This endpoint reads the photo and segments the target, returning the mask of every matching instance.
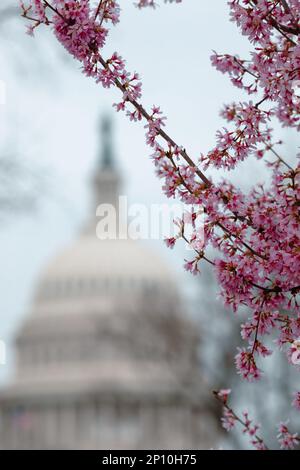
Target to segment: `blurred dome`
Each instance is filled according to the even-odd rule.
[[[182,314],[179,292],[172,271],[157,254],[148,247],[146,242],[131,240],[127,235],[124,223],[120,222],[121,238],[110,233],[99,240],[96,233],[97,219],[92,216],[88,220],[78,239],[59,253],[42,273],[30,311],[23,324],[18,336],[19,362],[17,369],[18,380],[37,386],[37,381],[56,383],[62,373],[64,380],[72,379],[78,382],[101,379],[101,386],[105,387],[108,381],[115,381],[121,386],[124,380],[121,370],[141,381],[148,366],[164,380],[176,380],[173,373],[165,373],[162,359],[187,364],[195,354],[194,343],[191,338],[196,339],[189,321]],[[103,128],[104,136],[104,153],[94,175],[94,208],[102,203],[111,204],[116,210],[117,221],[119,217],[118,201],[120,181],[119,174],[113,160],[113,154],[107,141],[110,127],[106,124]]]
[[[51,262],[46,270],[42,283],[51,280],[67,278],[80,279],[81,277],[108,278],[112,278],[144,280],[160,283],[170,283],[170,280],[173,276],[170,269],[162,260],[159,256],[141,243],[130,239],[122,240],[100,240],[93,236],[84,235]]]
[[[202,390],[198,367],[198,334],[181,305],[179,292],[172,271],[146,244],[123,237],[115,239],[99,239],[96,235],[96,217],[92,216],[77,240],[58,255],[46,268],[40,279],[32,306],[16,338],[17,360],[16,372],[12,383],[0,392],[0,415],[4,416],[5,427],[0,425],[0,448],[100,448],[197,448],[199,442],[206,446],[208,431],[206,421],[201,419],[207,412],[200,407]],[[119,192],[119,175],[113,163],[110,141],[110,126],[103,125],[104,155],[94,177],[94,208],[105,202],[117,208]],[[15,415],[21,424],[24,419],[29,420],[28,430],[19,429],[15,439]],[[80,436],[76,423],[80,424]]]
[[[140,302],[144,302],[147,296],[152,297],[151,304],[151,309],[161,308],[163,302],[168,312],[178,310],[179,297],[173,273],[158,255],[142,243],[129,239],[119,240],[99,240],[95,234],[89,232],[84,234],[69,247],[62,251],[49,265],[42,276],[37,290],[36,299],[33,309],[33,313],[38,315],[50,313],[54,309],[56,314],[60,312],[64,314],[68,312],[67,304],[71,303],[70,313],[74,314],[82,309],[87,310],[87,303],[101,314],[109,309],[114,310],[129,308],[141,309]]]

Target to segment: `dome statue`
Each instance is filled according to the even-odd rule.
[[[215,437],[214,421],[203,405],[203,385],[198,363],[198,337],[196,329],[183,308],[177,283],[171,268],[145,244],[126,237],[111,239],[99,239],[96,235],[96,216],[91,216],[75,242],[63,250],[46,268],[40,278],[30,311],[24,320],[16,338],[16,369],[12,382],[0,391],[0,449],[193,449],[210,448]],[[102,123],[102,155],[94,175],[94,208],[101,203],[109,203],[117,207],[120,190],[120,176],[113,153],[111,121],[106,117]]]

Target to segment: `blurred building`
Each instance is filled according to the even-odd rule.
[[[141,243],[125,238],[100,240],[96,236],[96,217],[92,216],[75,243],[64,250],[46,269],[39,282],[31,311],[26,317],[16,339],[17,364],[13,382],[0,392],[0,449],[157,449],[208,448],[215,443],[214,422],[203,402],[203,388],[197,362],[198,339],[195,326],[187,318],[172,271],[158,256]],[[110,121],[104,120],[102,127],[102,155],[94,176],[94,207],[101,203],[117,204],[120,178],[114,161]]]

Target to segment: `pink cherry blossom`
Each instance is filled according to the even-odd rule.
[[[300,339],[298,339],[294,341],[293,342],[290,349],[289,354],[291,361],[292,364],[296,365],[300,365]]]
[[[223,426],[225,430],[229,431],[233,429],[235,426],[237,420],[235,416],[232,412],[232,411],[226,408],[224,408],[223,413],[223,415],[221,419],[222,425]]]
[[[166,242],[167,247],[174,248],[176,242],[176,238],[174,237],[169,238],[165,239],[165,244]]]
[[[288,421],[284,422],[279,423],[278,431],[278,435],[277,437],[281,448],[286,450],[293,449],[298,445],[300,440],[297,433],[291,433],[288,428],[287,423],[288,425]]]
[[[230,431],[238,425],[241,427],[243,434],[246,434],[249,438],[251,445],[257,450],[266,450],[268,449],[263,439],[259,434],[260,425],[253,422],[253,419],[250,418],[247,410],[245,410],[239,415],[229,406],[228,401],[228,397],[232,390],[221,390],[219,391],[213,391],[214,395],[221,404],[223,405],[221,422],[223,427],[228,431]]]
[[[217,392],[217,394],[218,398],[225,404],[226,404],[229,396],[231,392],[231,389],[222,389]]]
[[[300,392],[295,392],[294,397],[292,404],[296,409],[300,411]]]
[[[249,381],[256,380],[261,377],[261,370],[257,366],[256,361],[254,357],[254,353],[252,351],[248,351],[244,349],[239,349],[238,353],[235,357],[235,361],[238,372],[243,378]]]

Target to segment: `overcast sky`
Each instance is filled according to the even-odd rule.
[[[20,18],[2,28],[0,52],[1,58],[0,80],[4,80],[7,86],[7,104],[0,107],[1,141],[6,144],[33,168],[39,168],[45,190],[39,212],[25,216],[12,214],[2,225],[0,236],[0,256],[3,274],[0,280],[0,338],[9,341],[19,321],[29,307],[36,279],[47,260],[74,237],[87,212],[89,191],[88,179],[100,148],[98,127],[100,114],[112,112],[115,122],[115,147],[130,201],[148,204],[164,200],[149,157],[149,150],[144,143],[144,130],[141,125],[130,123],[124,115],[115,113],[110,106],[119,98],[116,91],[103,89],[82,75],[78,64],[68,57],[49,32],[40,30],[34,40],[24,34],[24,19]],[[122,21],[111,34],[106,51],[107,55],[116,50],[127,59],[129,69],[140,73],[143,81],[143,100],[146,106],[159,105],[168,117],[167,127],[169,134],[194,157],[214,146],[214,133],[222,123],[218,115],[221,104],[242,98],[225,77],[214,70],[210,64],[211,51],[239,52],[241,56],[247,55],[250,46],[228,19],[228,9],[225,0],[184,0],[181,5],[164,5],[155,11],[138,11],[129,0],[122,0]],[[246,186],[254,179],[250,164],[244,164],[236,178]],[[182,260],[170,253],[161,242],[156,245],[177,270]],[[255,178],[263,180],[263,171],[255,171]],[[184,284],[189,282],[190,277],[184,275]],[[0,375],[5,376],[5,368],[1,367]],[[11,363],[10,349],[7,362]]]

